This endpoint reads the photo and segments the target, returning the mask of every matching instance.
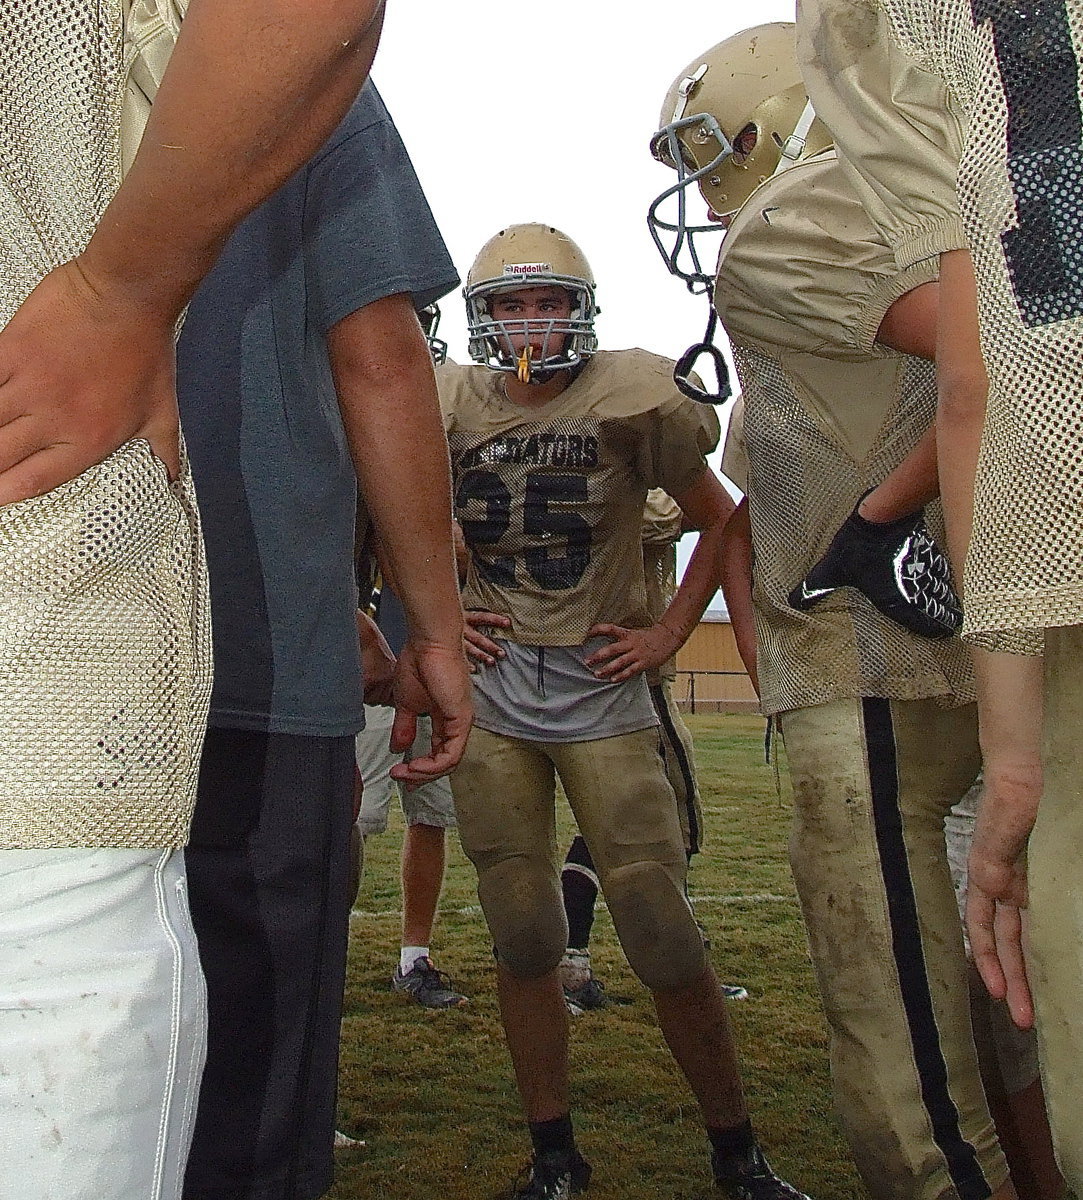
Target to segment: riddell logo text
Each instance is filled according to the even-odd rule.
[[[503,271],[504,276],[526,276],[548,274],[553,274],[551,264],[545,263],[513,263],[515,264],[504,264]]]

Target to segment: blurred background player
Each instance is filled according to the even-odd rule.
[[[796,64],[793,25],[778,24],[747,30],[704,53],[679,75],[665,101],[654,153],[680,172],[680,188],[696,185],[725,226],[713,301],[731,340],[744,394],[743,422],[732,423],[723,469],[747,494],[727,533],[735,563],[752,568],[741,595],[725,592],[735,622],[755,610],[758,685],[765,714],[778,720],[786,745],[796,801],[791,859],[831,1033],[832,1076],[838,1108],[859,1169],[872,1195],[886,1198],[1014,1194],[986,1102],[971,1030],[967,968],[945,849],[944,818],[971,786],[980,768],[969,657],[958,638],[920,636],[885,614],[857,589],[839,590],[805,612],[791,604],[791,587],[835,536],[858,495],[913,463],[935,413],[936,263],[899,271],[836,161],[827,129],[812,116]],[[915,491],[936,489],[928,469],[916,475]]]
[[[442,373],[439,382],[453,465],[455,511],[470,553],[464,606],[505,622],[491,637],[467,632],[479,668],[473,677],[477,718],[470,743],[452,782],[462,843],[478,873],[478,894],[496,948],[499,1006],[535,1153],[518,1195],[538,1200],[567,1196],[586,1187],[591,1168],[576,1149],[568,1096],[567,1013],[558,970],[568,939],[554,845],[555,779],[559,776],[593,860],[621,943],[634,970],[653,994],[662,1031],[704,1114],[715,1182],[743,1200],[797,1200],[800,1194],[773,1174],[751,1130],[725,1004],[684,891],[687,863],[674,794],[665,777],[645,672],[660,667],[690,635],[717,585],[722,532],[734,505],[703,457],[717,437],[717,418],[681,395],[672,383],[673,362],[638,350],[596,352],[594,282],[588,263],[574,242],[549,225],[529,224],[502,229],[478,253],[465,286],[471,355],[480,365]],[[643,507],[650,487],[664,487],[701,535],[673,602],[651,623],[639,550]]]
[[[598,877],[583,835],[577,835],[569,847],[561,873],[561,885],[568,928],[568,946],[559,969],[570,1013],[599,1009],[622,1000],[609,994],[592,972],[589,945],[598,894]],[[675,655],[647,675],[650,695],[659,723],[660,747],[668,780],[676,796],[683,839],[689,859],[700,850],[703,840],[703,823],[692,736],[684,722],[672,690],[677,668]],[[677,587],[676,546],[685,530],[681,509],[662,489],[649,491],[644,509],[641,538],[648,607],[653,619],[662,616]],[[721,984],[724,995],[730,1000],[747,999],[747,989],[736,985]]]
[[[366,686],[365,727],[355,738],[356,764],[362,780],[361,804],[355,827],[357,833],[355,879],[348,892],[354,898],[361,882],[366,838],[386,832],[392,793],[397,791],[406,824],[401,855],[402,928],[399,962],[392,973],[391,988],[427,1008],[441,1009],[465,1006],[468,998],[454,989],[447,975],[437,969],[431,957],[430,943],[443,883],[446,861],[446,830],[456,827],[450,782],[444,777],[408,789],[391,778],[392,767],[415,756],[424,757],[431,749],[431,724],[426,716],[419,717],[417,735],[406,751],[391,751],[390,742],[394,713],[390,695],[377,702]],[[400,653],[408,634],[401,602],[389,586],[377,575],[368,608],[393,660]],[[435,362],[443,362],[446,352],[438,359],[432,343],[433,323],[424,312],[420,316],[428,326],[427,337]]]
[[[955,486],[953,554],[964,561],[965,635],[974,647],[986,781],[970,861],[969,928],[976,959],[995,996],[1007,995],[1017,1021],[1028,1025],[1035,1013],[1023,961],[1021,907],[1029,904],[1028,971],[1035,984],[1043,1070],[1060,1163],[1073,1190],[1083,1189],[1083,1124],[1079,1120],[1079,1004],[1083,981],[1083,905],[1077,885],[1083,825],[1079,681],[1083,623],[1083,479],[1076,445],[1081,413],[1083,289],[1077,265],[1083,230],[1077,181],[1083,118],[1080,66],[1083,14],[1074,1],[1016,6],[918,0],[819,0],[801,6],[802,64],[817,102],[829,113],[863,201],[900,261],[940,253],[945,290],[941,350],[944,483]]]

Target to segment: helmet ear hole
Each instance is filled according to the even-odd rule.
[[[755,123],[751,122],[744,126],[733,140],[733,153],[732,158],[735,165],[742,166],[755,151],[759,138],[759,130]]]

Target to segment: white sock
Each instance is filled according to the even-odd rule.
[[[418,959],[429,956],[429,946],[403,946],[400,950],[400,974],[407,975]]]

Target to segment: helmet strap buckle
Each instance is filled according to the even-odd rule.
[[[689,347],[674,365],[673,380],[681,394],[699,403],[722,404],[732,395],[728,366],[722,352],[714,343],[714,337],[717,327],[717,315],[712,303],[704,336],[701,341]],[[716,387],[711,391],[691,380],[691,374],[698,360],[705,356],[713,367],[716,379]]]

